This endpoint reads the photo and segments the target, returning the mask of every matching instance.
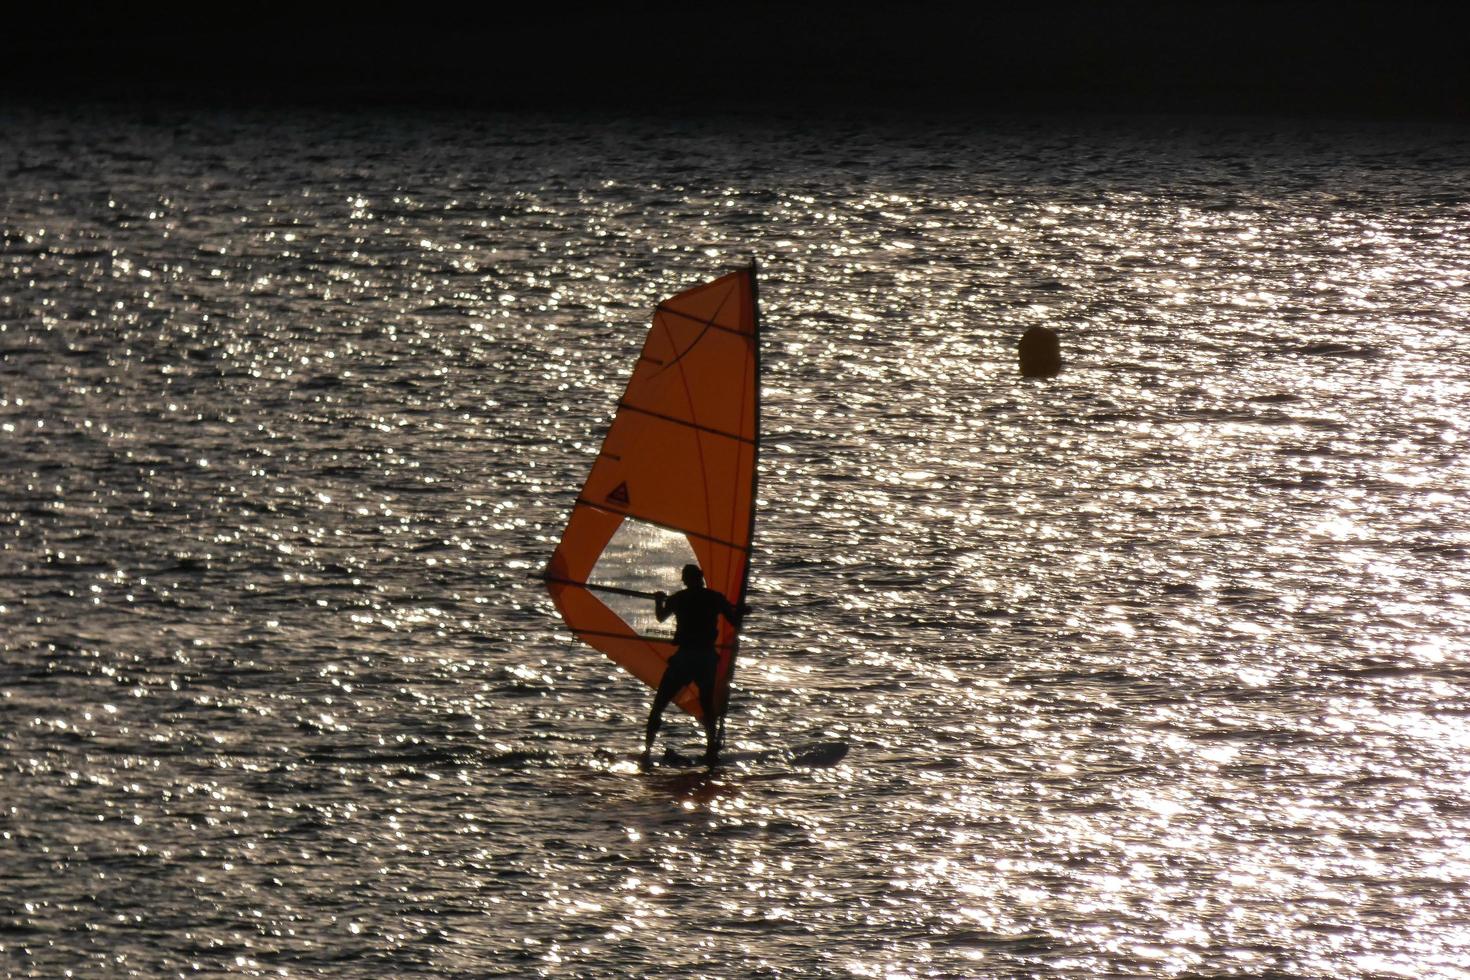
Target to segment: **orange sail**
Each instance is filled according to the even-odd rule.
[[[681,293],[661,303],[610,428],[545,574],[556,607],[576,636],[655,689],[675,648],[669,632],[654,621],[652,591],[678,591],[680,570],[685,562],[698,562],[707,583],[738,607],[745,599],[754,523],[759,429],[759,329],[755,269],[752,265]],[[737,629],[720,618],[716,708],[723,718],[739,639]],[[693,685],[675,699],[681,708],[697,718],[702,714]]]

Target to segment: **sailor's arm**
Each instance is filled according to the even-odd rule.
[[[722,612],[725,617],[732,625],[739,626],[743,616],[750,612],[750,607],[743,603],[738,606],[734,606],[721,594]]]
[[[671,612],[668,601],[669,597],[666,593],[660,591],[654,593],[655,609],[655,614],[658,621],[661,622],[665,621]]]

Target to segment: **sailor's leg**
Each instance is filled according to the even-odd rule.
[[[654,699],[646,727],[645,747],[644,751],[646,755],[651,749],[658,731],[661,725],[661,716],[667,705],[672,699],[672,695],[666,695],[662,684]]]
[[[715,710],[715,671],[713,662],[708,670],[701,671],[697,679],[697,684],[703,724],[706,735],[706,746],[705,761],[713,766],[718,756],[718,720]]]
[[[684,671],[671,664],[665,671],[655,696],[647,723],[644,755],[650,752],[656,735],[661,725],[661,716],[667,706],[687,683],[688,679]]]

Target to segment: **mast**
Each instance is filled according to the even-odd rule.
[[[758,268],[756,259],[752,256],[749,266],[753,327],[751,343],[752,347],[754,382],[754,428],[755,438],[752,450],[749,527],[748,538],[750,548],[743,571],[740,589],[740,602],[744,604],[749,593],[750,570],[754,554],[759,468],[761,421],[761,323],[759,307]],[[730,662],[723,684],[723,696],[718,703],[718,745],[723,747],[725,739],[725,728],[738,653],[740,636],[744,620],[743,615],[741,629],[736,630],[733,638]]]

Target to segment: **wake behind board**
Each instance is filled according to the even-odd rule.
[[[849,745],[841,741],[817,741],[781,748],[721,753],[717,765],[745,767],[776,765],[798,768],[817,768],[835,766],[847,755]],[[706,764],[701,756],[688,756],[667,748],[658,763],[660,767],[677,768],[704,768]]]

